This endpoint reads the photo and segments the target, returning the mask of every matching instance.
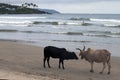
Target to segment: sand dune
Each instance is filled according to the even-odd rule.
[[[50,61],[52,68],[49,69],[47,66],[47,68],[43,68],[43,48],[41,47],[33,46],[19,43],[6,41],[0,41],[0,79],[17,80],[119,80],[120,78],[120,69],[119,71],[120,65],[120,58],[118,57],[112,57],[111,64],[112,64],[111,73],[110,75],[107,75],[107,67],[105,70],[103,74],[102,75],[98,73],[100,72],[102,68],[102,64],[98,64],[96,63],[94,67],[95,73],[91,73],[89,72],[90,68],[90,64],[89,63],[85,61],[80,59],[78,60],[71,60],[65,61],[65,70],[61,69],[58,69],[58,60],[52,59]]]

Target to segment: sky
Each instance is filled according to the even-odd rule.
[[[62,13],[86,13],[91,14],[96,13],[111,14],[120,14],[120,0],[0,0],[0,3],[4,3],[15,4],[32,3],[33,3],[37,4],[39,8],[46,9],[54,9]]]

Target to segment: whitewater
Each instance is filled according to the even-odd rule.
[[[39,46],[46,46],[51,45],[61,47],[65,47],[69,49],[69,50],[73,50],[76,51],[75,48],[78,47],[82,48],[85,44],[87,47],[100,48],[104,48],[109,49],[116,48],[120,47],[120,15],[118,14],[54,14],[50,15],[30,14],[13,14],[11,15],[7,14],[3,14],[5,15],[0,15],[0,38],[1,40],[20,41]],[[115,56],[119,54],[117,53],[113,54],[115,55]],[[110,46],[112,47],[107,47]]]

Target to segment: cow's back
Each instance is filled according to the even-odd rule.
[[[51,46],[48,46],[44,48],[44,56],[56,58],[60,58],[62,53],[67,50],[64,48],[59,48]]]
[[[106,50],[102,49],[103,50],[96,50],[93,54],[94,60],[97,62],[107,61],[107,58],[110,54],[110,52]]]

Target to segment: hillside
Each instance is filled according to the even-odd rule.
[[[50,14],[50,13],[36,9],[24,7],[20,6],[7,4],[1,3],[0,4],[0,14]]]
[[[53,14],[59,14],[61,13],[57,11],[52,9],[39,9],[39,10],[47,12]]]

